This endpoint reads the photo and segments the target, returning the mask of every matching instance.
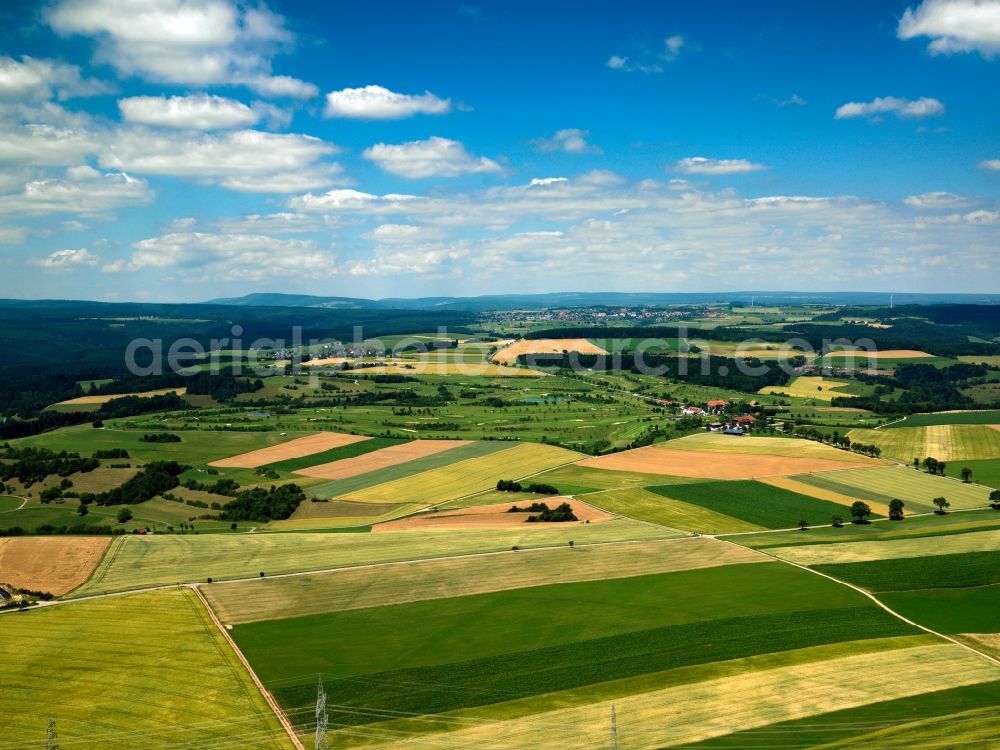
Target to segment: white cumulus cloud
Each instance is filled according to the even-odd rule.
[[[186,96],[138,96],[118,100],[118,106],[125,120],[141,124],[175,128],[209,130],[245,127],[257,122],[260,115],[242,102],[227,98],[203,94],[195,94]]]
[[[940,209],[953,208],[964,205],[968,203],[967,199],[953,193],[941,191],[936,191],[917,195],[909,196],[903,199],[904,204],[911,207],[921,209]]]
[[[943,115],[945,107],[939,100],[929,97],[924,97],[914,100],[890,96],[888,97],[878,97],[869,102],[849,102],[839,107],[835,113],[835,119],[846,119],[860,117],[877,117],[884,114],[893,114],[898,117],[903,118],[920,119],[926,117]]]
[[[766,170],[767,166],[763,164],[754,163],[744,159],[715,159],[703,157],[689,157],[677,161],[673,168],[677,171],[689,174],[719,175],[748,173]]]
[[[985,160],[980,163],[979,167],[989,170],[996,171],[1000,171],[1000,159],[996,159],[992,160]]]
[[[56,251],[45,257],[35,259],[30,263],[47,269],[63,270],[88,266],[96,266],[100,260],[99,256],[92,254],[85,248],[78,249],[67,249]]]
[[[432,177],[455,177],[465,174],[499,172],[503,170],[498,163],[486,157],[478,157],[469,153],[461,142],[439,137],[432,137],[426,140],[395,144],[378,143],[362,152],[362,157],[372,161],[385,171],[400,176],[414,179]]]
[[[9,57],[0,57],[0,100],[39,100],[51,98],[55,94],[60,100],[80,96],[89,96],[107,93],[113,91],[109,85],[97,80],[82,78],[79,67],[55,61],[22,56],[21,62]]]
[[[203,280],[241,280],[257,281],[270,277],[308,273],[316,275],[332,275],[336,273],[335,255],[332,250],[319,247],[313,240],[285,239],[258,234],[238,234],[199,232],[174,232],[132,243],[133,252],[128,263],[105,267],[107,271],[134,271],[144,269],[181,269],[201,272]]]
[[[181,84],[237,84],[249,86],[263,95],[307,98],[317,93],[315,86],[288,77],[271,75],[271,60],[276,52],[292,43],[293,35],[284,27],[284,19],[261,4],[246,5],[224,0],[62,0],[47,11],[48,23],[61,35],[81,35],[96,38],[98,45],[97,60],[112,65],[121,75],[135,75],[151,81]]]
[[[532,143],[539,152],[554,152],[558,151],[575,154],[592,153],[599,154],[602,150],[586,141],[590,131],[574,128],[558,130],[552,137],[537,139]]]
[[[154,196],[147,183],[122,172],[101,173],[87,166],[81,166],[68,169],[63,177],[33,180],[26,183],[20,191],[0,195],[0,216],[35,216],[62,213],[71,213],[83,215],[102,215],[122,206],[144,205],[151,202]]]
[[[348,88],[328,93],[326,99],[325,116],[333,118],[348,118],[378,120],[403,119],[417,114],[440,115],[449,113],[452,107],[450,99],[442,99],[429,92],[419,95],[397,93],[378,85],[369,85],[361,88]]]
[[[312,136],[243,130],[226,133],[183,137],[174,134],[145,132],[137,130],[120,133],[100,156],[102,166],[144,174],[158,174],[199,178],[238,190],[257,192],[291,192],[330,185],[339,169],[336,165],[321,164],[319,160],[338,151],[337,147]]]
[[[996,0],[925,0],[915,8],[907,8],[899,22],[897,30],[898,37],[905,40],[923,36],[931,39],[928,49],[933,54],[948,54],[960,52],[978,52],[988,58],[1000,51],[1000,2]]]

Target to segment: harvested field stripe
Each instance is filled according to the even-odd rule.
[[[954,479],[931,475],[901,466],[879,467],[852,469],[833,473],[825,472],[793,477],[798,481],[866,499],[887,502],[893,498],[904,499],[907,512],[927,512],[933,510],[932,498],[944,495],[955,509],[985,507],[989,502],[989,489],[978,485],[963,483]]]
[[[597,469],[659,474],[707,479],[742,480],[765,477],[852,469],[855,463],[825,458],[801,458],[743,453],[726,453],[716,450],[676,450],[664,447],[676,441],[586,459],[579,462],[578,466]],[[731,438],[738,441],[744,438]]]
[[[880,541],[865,541],[769,548],[768,553],[789,561],[804,565],[836,564],[975,552],[990,552],[1000,550],[1000,529],[942,536]],[[942,573],[946,581],[947,571]]]
[[[713,432],[709,433],[703,432],[657,444],[653,447],[668,450],[687,450],[701,452],[716,452],[735,455],[780,456],[791,458],[804,458],[823,459],[857,464],[878,465],[882,463],[875,459],[854,452],[843,450],[815,441],[796,438],[786,438],[749,436],[736,437]]]
[[[363,455],[334,459],[328,463],[317,463],[295,471],[299,475],[331,480],[347,478],[386,468],[469,444],[469,440],[415,440],[402,443],[392,441],[376,446],[379,450],[373,452],[365,451]]]
[[[322,498],[330,498],[344,496],[363,489],[451,464],[471,458],[483,456],[509,449],[518,444],[506,441],[477,441],[453,448],[442,452],[400,464],[341,480],[335,480],[310,488],[310,494]]]
[[[442,503],[494,487],[499,478],[520,479],[574,461],[580,454],[554,446],[524,443],[493,455],[470,459],[365,489],[341,497],[346,500],[361,502],[422,502],[426,504]]]
[[[468,531],[461,534],[429,534],[425,532],[399,532],[389,535],[317,533],[300,532],[255,534],[126,536],[115,539],[108,553],[87,582],[71,594],[77,596],[194,581],[254,578],[262,571],[269,575],[311,571],[319,571],[389,562],[457,556],[509,552],[514,545],[523,549],[566,545],[570,539],[578,545],[663,539],[678,535],[667,529],[624,519],[614,519],[603,523],[561,528]]]
[[[842,505],[848,508],[856,501],[861,498],[799,481],[796,477],[767,477],[759,480],[763,483],[803,495]],[[881,502],[870,498],[866,498],[869,502],[869,506],[877,513],[884,516],[888,516],[889,511],[887,502]]]
[[[995,680],[999,671],[959,647],[949,644],[897,650],[888,653],[866,654],[727,677],[615,699],[619,731],[632,738],[630,748],[660,748],[703,740],[732,732],[875,702]],[[371,746],[379,748],[405,747],[409,750],[439,748],[443,742],[452,747],[489,747],[493,750],[596,748],[606,744],[611,701],[552,711],[524,720],[494,721],[470,728],[412,738],[398,744],[391,742]],[[907,674],[907,680],[887,680],[886,675]],[[664,714],[669,714],[674,720],[664,722]]]
[[[225,468],[254,468],[281,461],[298,458],[369,439],[367,436],[328,432],[322,432],[300,438],[235,456],[211,462],[210,466]]]
[[[201,589],[223,622],[235,624],[465,595],[559,583],[617,578],[741,563],[770,562],[768,557],[713,540],[689,538],[680,540],[585,548],[566,548],[526,551],[520,555],[419,561],[401,565],[390,564],[374,569],[352,570],[215,585]]]

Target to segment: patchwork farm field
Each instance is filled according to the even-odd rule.
[[[727,481],[723,482],[706,482],[650,488],[651,492],[673,499],[705,508],[715,513],[736,518],[758,527],[771,528],[793,528],[803,519],[813,524],[828,524],[833,516],[847,517],[847,510],[843,505],[803,495],[755,481]]]
[[[559,584],[235,625],[233,635],[279,701],[294,715],[306,708],[315,691],[314,674],[320,670],[332,704],[331,720],[347,726],[335,736],[345,746],[448,745],[594,747],[595,735],[586,727],[606,727],[611,704],[646,708],[634,714],[618,713],[634,717],[628,731],[644,739],[636,746],[659,747],[867,702],[843,697],[852,691],[826,689],[788,715],[755,687],[780,674],[784,692],[816,685],[817,675],[838,674],[843,686],[871,671],[906,669],[908,674],[925,675],[914,682],[886,684],[882,674],[871,682],[888,691],[881,700],[997,679],[998,671],[967,652],[924,636],[873,606],[857,593],[800,570],[778,564],[742,564],[609,580]],[[733,724],[731,711],[720,721],[716,701],[739,694],[751,721]],[[669,707],[686,700],[701,718],[692,723],[653,721]],[[846,660],[859,659],[866,668],[848,669]],[[308,742],[311,727],[305,719],[299,728]],[[309,642],[316,647],[291,650],[291,644]],[[232,595],[236,607],[254,598]],[[711,696],[712,711],[700,704]],[[697,540],[662,543],[680,546]]]
[[[279,444],[212,462],[211,466],[223,468],[239,468],[252,469],[267,465],[321,453],[370,439],[366,436],[327,432],[321,432],[313,435],[290,440]]]
[[[920,537],[812,545],[799,545],[788,547],[772,547],[768,549],[769,553],[790,561],[804,565],[851,563],[904,558],[925,558],[932,552],[934,556],[964,553],[990,552],[1000,550],[1000,529],[993,529],[928,537]]]
[[[764,733],[773,725],[800,718],[815,729],[817,719],[830,712],[903,699],[933,691],[989,684],[994,671],[956,645],[914,645],[894,648],[886,653],[852,653],[846,648],[833,647],[806,649],[776,658],[735,660],[727,674],[719,676],[708,669],[699,681],[694,669],[685,670],[686,684],[625,695],[593,696],[590,705],[531,710],[527,700],[502,704],[492,719],[478,711],[475,719],[467,712],[450,712],[444,725],[454,727],[419,736],[407,736],[395,726],[372,728],[363,746],[379,748],[435,748],[446,742],[455,747],[487,746],[507,750],[529,747],[551,749],[601,747],[608,734],[608,719],[614,706],[619,736],[635,736],[641,748],[689,747],[694,743],[757,727]],[[913,681],[885,683],[885,672],[906,672]],[[684,722],[663,722],[663,715],[667,713],[684,715]],[[551,696],[552,701],[568,702],[569,689]],[[396,733],[404,738],[379,742],[372,739]],[[735,702],[731,696],[749,696]],[[671,671],[661,675],[669,679]]]
[[[580,454],[555,446],[520,444],[490,455],[466,460],[423,472],[409,477],[388,482],[340,496],[344,499],[359,502],[408,502],[429,504],[442,503],[492,488],[499,479],[521,479],[578,459]]]
[[[521,548],[563,546],[572,540],[577,545],[659,539],[681,536],[680,532],[624,519],[614,519],[600,524],[579,525],[547,524],[541,529],[468,530],[458,534],[430,534],[420,531],[389,534],[282,533],[216,535],[185,535],[129,536],[116,538],[92,577],[81,587],[73,592],[74,596],[163,584],[257,577],[261,571],[268,575],[400,561],[506,551],[517,545]]]
[[[624,489],[609,490],[583,495],[586,501],[615,513],[642,521],[697,533],[714,534],[760,530],[764,527],[695,504],[684,502],[664,495],[668,490],[660,486],[660,492],[636,487]]]
[[[1000,458],[1000,431],[987,425],[948,424],[892,429],[854,429],[847,433],[848,437],[855,442],[879,446],[884,455],[909,463],[915,458],[933,457],[941,461],[992,459]]]
[[[512,448],[512,443],[504,441],[476,441],[394,465],[376,469],[351,477],[323,482],[310,488],[310,494],[322,498],[340,498],[373,487],[409,477],[471,459],[483,457]]]
[[[802,475],[792,477],[798,482],[843,494],[860,500],[887,503],[894,498],[902,499],[905,504],[905,512],[933,512],[935,508],[931,501],[936,497],[945,496],[954,509],[986,507],[989,501],[989,489],[975,484],[966,484],[950,479],[898,466],[889,466]]]
[[[736,546],[700,537],[677,540],[583,547],[525,550],[515,555],[497,555],[418,561],[404,565],[388,564],[375,569],[349,570],[255,580],[203,587],[203,592],[222,621],[236,624],[390,605],[555,584],[637,576],[742,563],[768,562],[770,558]]]
[[[45,747],[47,721],[54,720],[61,746],[94,750],[135,747],[137,737],[142,747],[166,750],[181,747],[216,748],[249,747],[288,750],[294,746],[246,671],[215,626],[194,592],[185,589],[111,598],[0,616],[4,637],[0,639],[0,705],[5,727],[0,747]],[[71,643],[87,645],[80,648],[67,648]]]
[[[296,466],[293,470],[299,475],[330,480],[347,478],[394,466],[465,445],[471,442],[460,440],[416,440],[402,443],[393,440],[373,439],[361,444],[366,445],[374,442],[378,443],[375,449],[357,453],[353,456],[349,455],[330,456],[322,453],[323,462],[311,463],[307,466]]]
[[[856,386],[849,381],[817,376],[798,376],[784,386],[768,386],[759,390],[758,393],[766,395],[780,395],[804,399],[810,399],[827,402],[831,401],[833,397],[858,395]]]

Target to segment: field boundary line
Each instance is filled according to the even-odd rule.
[[[225,639],[249,675],[270,709],[273,711],[280,724],[287,734],[296,750],[306,750],[294,731],[289,721],[276,702],[270,692],[265,687],[240,649],[230,635],[228,631],[218,618],[197,584],[189,584],[188,588],[193,590],[210,617],[217,629]]]
[[[939,632],[912,620],[897,612],[884,603],[872,593],[861,587],[804,565],[778,557],[770,553],[765,548],[759,551],[777,561],[782,562],[847,587],[865,596],[886,612],[905,623],[958,646],[974,654],[1000,668],[1000,660],[984,652],[978,650],[948,635]],[[721,540],[737,546],[742,546],[728,540]]]

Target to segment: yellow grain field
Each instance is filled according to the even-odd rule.
[[[769,395],[785,395],[793,397],[818,400],[828,402],[834,397],[852,395],[840,389],[850,384],[846,381],[816,376],[800,376],[791,381],[788,385],[780,386],[768,386],[759,390],[758,393]]]
[[[341,499],[359,502],[435,504],[445,502],[492,488],[499,479],[521,479],[545,470],[575,461],[582,456],[578,453],[554,446],[535,444],[520,444],[514,447],[484,456],[469,459],[345,495]]]
[[[186,388],[167,388],[135,393],[112,394],[100,395],[87,395],[59,402],[53,406],[82,405],[100,405],[115,399],[131,396],[146,398],[174,393],[182,397],[186,392]]]
[[[514,364],[518,357],[525,354],[558,354],[564,352],[575,352],[583,354],[608,354],[605,350],[586,339],[525,339],[516,342],[502,349],[492,356],[492,361],[501,364]]]

